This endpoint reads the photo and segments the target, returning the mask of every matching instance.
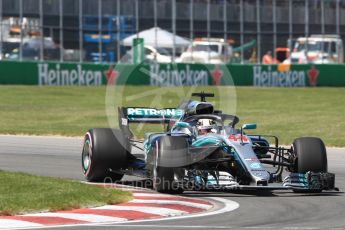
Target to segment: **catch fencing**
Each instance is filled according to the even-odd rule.
[[[41,61],[113,63],[121,60],[126,53],[126,48],[121,45],[121,40],[129,34],[134,34],[152,27],[159,27],[173,34],[193,40],[197,38],[221,38],[230,42],[238,55],[237,62],[242,64],[253,63],[260,63],[263,55],[269,50],[274,51],[281,46],[292,50],[291,44],[286,41],[302,36],[306,37],[312,34],[335,34],[344,37],[345,21],[345,0],[193,0],[0,0],[0,52],[0,58],[19,61],[32,60]],[[175,45],[170,51],[172,58],[172,62],[177,62],[181,51]],[[29,45],[34,49],[26,49]],[[29,42],[35,36],[35,41]],[[276,52],[272,52],[276,59]],[[107,20],[107,25],[102,24]]]

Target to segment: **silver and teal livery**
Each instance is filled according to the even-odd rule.
[[[191,95],[200,97],[200,101],[194,100],[187,100],[176,108],[165,108],[161,109],[138,107],[119,107],[119,121],[120,129],[111,131],[116,134],[116,139],[109,136],[110,131],[97,129],[89,131],[85,138],[82,161],[84,174],[88,180],[98,180],[106,176],[117,179],[123,177],[120,175],[133,175],[148,178],[152,183],[152,187],[159,192],[175,193],[190,189],[204,190],[211,189],[266,189],[270,190],[285,189],[301,192],[320,192],[324,190],[335,190],[334,180],[334,174],[328,172],[326,149],[321,139],[313,137],[296,138],[289,148],[279,146],[278,140],[276,136],[249,134],[250,130],[256,129],[256,124],[251,123],[238,126],[239,118],[234,115],[225,114],[219,110],[215,110],[211,103],[206,102],[205,98],[215,96],[204,92]],[[166,127],[163,132],[149,132],[145,134],[144,140],[136,140],[129,127],[129,123],[143,123],[158,124]],[[108,146],[106,140],[114,140]],[[113,149],[111,153],[106,149]]]

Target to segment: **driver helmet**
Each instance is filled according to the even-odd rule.
[[[197,123],[198,135],[204,135],[210,133],[216,133],[218,132],[216,122],[211,119],[199,119]]]

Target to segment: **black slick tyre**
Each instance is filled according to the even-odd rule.
[[[178,194],[183,193],[183,187],[176,182],[175,181],[175,177],[181,177],[181,172],[184,171],[179,168],[175,167],[168,167],[165,163],[161,164],[161,158],[169,159],[173,153],[176,157],[176,150],[180,153],[187,150],[188,146],[186,141],[184,137],[163,136],[158,141],[157,145],[155,149],[156,153],[156,157],[153,161],[153,180],[152,178],[153,183],[153,187],[156,191],[161,193]]]
[[[296,157],[294,169],[294,172],[299,173],[303,173],[312,172],[316,173],[321,172],[327,172],[328,168],[327,163],[327,157],[325,145],[321,139],[314,137],[303,137],[295,139],[293,143],[293,147],[294,153]],[[305,192],[319,193],[323,190],[315,189],[317,190],[294,190],[292,191],[301,193]]]
[[[325,145],[321,139],[314,137],[301,137],[303,138],[298,138],[294,140],[293,145],[294,153],[297,158],[295,164],[295,172],[301,173],[305,173],[309,171],[314,172],[327,172],[327,158]]]
[[[126,167],[127,159],[127,150],[129,146],[129,142],[125,137],[120,130],[105,128],[99,128],[95,129],[90,129],[86,134],[84,138],[84,143],[82,153],[82,170],[87,181],[94,182],[115,182],[121,180],[124,174],[115,173],[110,171],[109,169],[115,170],[119,170]]]

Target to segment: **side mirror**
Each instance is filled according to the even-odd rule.
[[[250,124],[244,124],[242,125],[242,129],[256,129],[257,127],[258,126],[254,123]]]
[[[174,126],[182,128],[186,128],[191,127],[189,123],[180,121],[176,122]]]

